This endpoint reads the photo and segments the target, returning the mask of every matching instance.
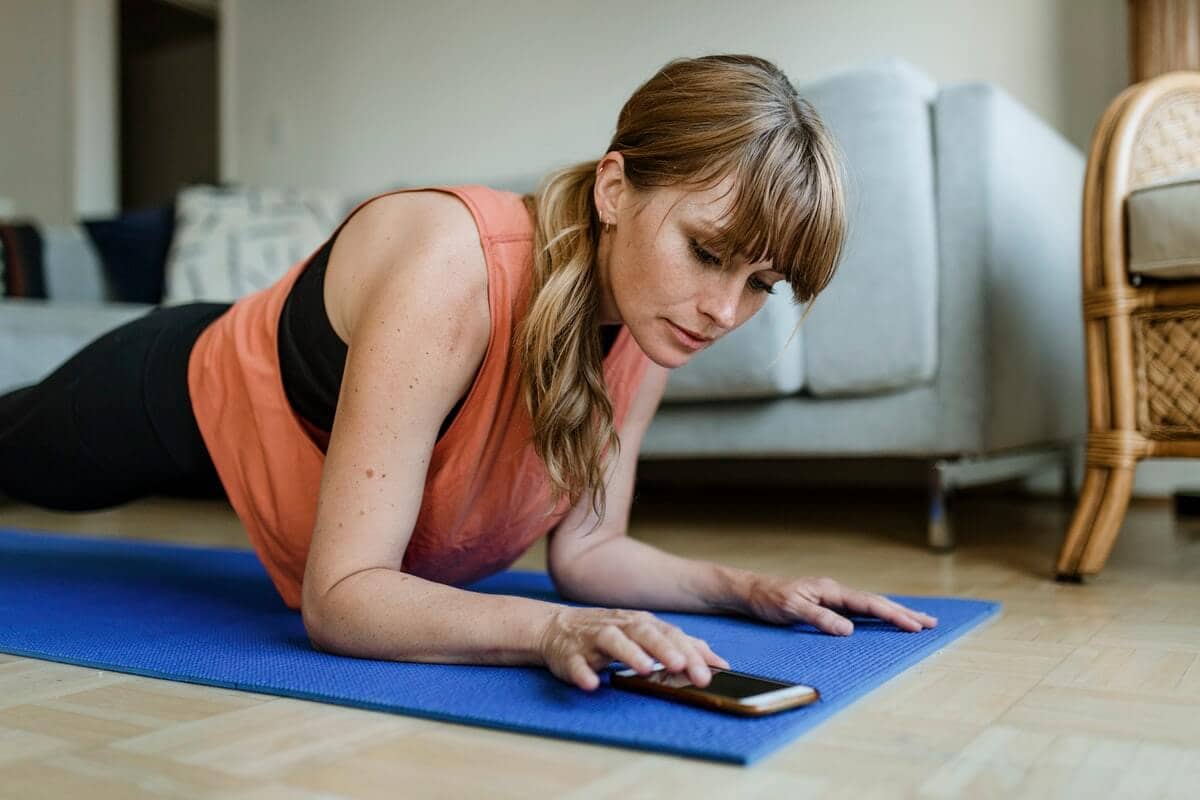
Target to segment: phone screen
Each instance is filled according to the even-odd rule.
[[[794,685],[736,672],[712,669],[712,682],[701,691],[733,699],[741,699],[789,687]],[[686,673],[668,673],[664,669],[643,677],[647,680],[675,688],[680,688],[693,685]]]

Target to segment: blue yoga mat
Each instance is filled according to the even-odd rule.
[[[940,619],[936,629],[907,634],[875,620],[861,620],[850,638],[824,635],[807,626],[777,626],[739,617],[656,612],[658,616],[709,642],[736,670],[817,686],[823,697],[817,704],[760,718],[739,717],[611,688],[606,671],[599,688],[589,693],[561,681],[542,668],[404,663],[348,658],[311,650],[299,614],[284,607],[256,556],[248,551],[88,538],[0,528],[0,652],[158,678],[306,699],[441,720],[749,765],[781,747],[886,680],[954,640],[998,611],[995,602],[921,597],[894,598]],[[545,573],[510,570],[464,588],[562,602]]]

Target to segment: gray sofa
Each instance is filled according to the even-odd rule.
[[[1085,430],[1079,287],[1079,236],[1084,158],[1074,146],[993,84],[974,83],[942,87],[906,63],[891,59],[800,87],[831,127],[847,158],[851,233],[840,271],[794,339],[783,348],[801,313],[782,291],[754,319],[673,374],[663,405],[645,439],[642,456],[655,462],[713,458],[779,461],[782,468],[798,458],[896,460],[915,465],[931,479],[930,542],[944,548],[952,542],[943,511],[946,492],[959,485],[1011,477],[1046,465],[1064,463]],[[0,390],[35,381],[98,333],[146,311],[146,306],[8,300],[0,304]],[[497,188],[529,191],[538,177]],[[340,214],[363,198],[346,196]]]

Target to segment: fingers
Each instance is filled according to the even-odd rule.
[[[591,668],[582,654],[574,654],[568,659],[566,679],[585,691],[592,691],[599,686],[599,677]]]
[[[905,631],[916,632],[936,625],[937,621],[934,617],[908,608],[882,596],[863,592],[848,592],[846,596],[846,607],[855,612],[872,616],[891,623]]]
[[[729,668],[729,663],[714,652],[705,641],[688,635],[676,626],[667,623],[644,611],[606,611],[590,628],[585,624],[581,635],[574,639],[565,639],[566,645],[556,640],[546,647],[546,665],[561,679],[586,691],[595,690],[601,683],[599,672],[613,660],[620,660],[644,676],[652,673],[656,659],[670,673],[686,672],[688,680],[694,685],[702,687],[710,684],[712,668]]]
[[[867,593],[854,591],[845,593],[845,607],[856,613],[872,616],[891,623],[904,630],[912,632],[919,631],[924,627],[922,622],[901,606],[881,596]]]
[[[666,670],[673,673],[686,672],[691,684],[702,687],[711,683],[711,667],[729,668],[728,662],[718,655],[702,640],[688,635],[676,626],[671,625],[647,613],[632,616],[624,625],[610,625],[597,637],[596,644],[609,654],[645,675],[651,673],[654,660],[661,662]]]
[[[851,621],[828,608],[804,600],[799,610],[800,618],[822,631],[830,634],[844,636],[851,634],[854,627]]]
[[[928,629],[936,626],[938,622],[936,617],[928,614],[910,609],[899,604],[895,604],[896,606],[917,617]],[[889,600],[888,602],[894,602]]]
[[[890,616],[878,615],[883,619],[889,621],[905,630],[914,632],[929,628],[935,627],[937,623],[936,618],[907,608],[898,604],[891,604],[895,607],[889,607]]]
[[[711,672],[704,653],[697,646],[694,639],[675,626],[655,620],[659,623],[643,622],[631,626],[630,633],[637,638],[638,643],[656,657],[668,671],[676,673],[686,671],[692,684],[699,687],[707,686],[711,679]]]
[[[652,671],[654,660],[644,649],[617,626],[613,625],[606,628],[597,636],[596,643],[605,653],[635,669],[642,675],[648,674]],[[666,666],[666,661],[661,659]]]
[[[725,669],[729,669],[730,665],[728,661],[714,652],[705,640],[694,637],[689,637],[700,650],[706,661],[710,665]]]
[[[846,588],[834,581],[828,579],[821,582],[820,598],[822,602],[842,608],[856,614],[872,616],[891,623],[903,630],[914,632],[937,625],[937,621],[935,617],[913,610],[880,595]]]

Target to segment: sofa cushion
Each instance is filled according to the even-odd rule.
[[[0,295],[16,298],[32,298],[71,302],[98,303],[114,299],[100,254],[83,226],[68,224],[40,224],[30,220],[0,222]]]
[[[174,229],[174,202],[162,206],[129,211],[112,218],[89,219],[81,222],[101,257],[111,290],[111,299],[118,302],[156,304],[162,300],[164,291],[166,260]]]
[[[798,392],[803,384],[803,351],[800,332],[784,347],[799,320],[799,309],[792,303],[791,292],[779,287],[759,312],[739,328],[698,353],[687,364],[672,371],[664,393],[664,402],[758,398],[785,396]]]
[[[809,99],[830,128],[845,155],[847,178],[848,238],[843,259],[830,285],[817,299],[804,327],[805,389],[816,396],[851,395],[903,388],[933,381],[937,365],[937,234],[930,104],[938,89],[932,80],[901,60],[891,59],[799,88],[801,95]]]
[[[1200,173],[1189,173],[1171,181],[1140,189],[1131,193],[1127,201],[1130,260],[1130,272],[1156,278],[1175,279],[1200,277]]]
[[[16,298],[0,300],[0,394],[38,382],[96,338],[118,326],[148,312],[153,307],[139,304],[51,302],[43,299]]]
[[[331,235],[341,221],[349,201],[344,194],[330,190],[295,188],[256,188],[229,186],[196,185],[183,188],[176,196],[175,232],[167,258],[165,304],[174,304],[198,301],[232,301],[272,284],[297,262],[310,256]]]

